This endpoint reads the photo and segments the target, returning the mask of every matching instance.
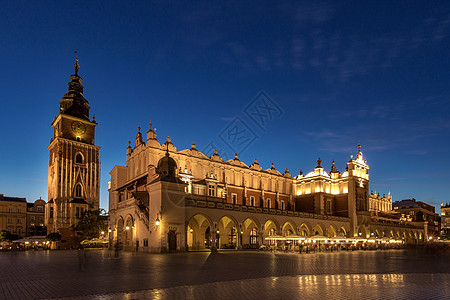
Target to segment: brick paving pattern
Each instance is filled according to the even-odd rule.
[[[60,298],[89,299],[199,299],[221,298],[252,299],[280,299],[329,297],[335,299],[448,299],[450,294],[450,255],[399,250],[343,252],[303,254],[292,253],[232,252],[211,253],[205,252],[154,255],[143,253],[121,253],[119,258],[114,258],[114,253],[107,250],[71,251],[0,253],[0,299],[45,299]]]

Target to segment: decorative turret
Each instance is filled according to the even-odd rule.
[[[262,168],[259,164],[257,160],[258,159],[254,159],[254,163],[250,166],[250,169],[257,170],[257,171],[261,171],[262,169]]]
[[[284,177],[291,178],[292,177],[290,173],[289,172],[288,168],[286,168],[284,173],[283,174]]]
[[[90,108],[88,102],[83,95],[83,91],[82,78],[78,76],[78,71],[80,67],[78,63],[78,57],[76,57],[76,61],[74,65],[75,74],[70,76],[70,80],[71,80],[68,84],[69,88],[67,93],[63,96],[59,103],[60,105],[60,111],[65,114],[74,116],[83,119],[89,120],[89,112]]]
[[[322,168],[321,163],[322,161],[320,157],[317,159],[317,163],[316,170],[318,168]]]
[[[335,162],[333,159],[332,164],[332,165],[330,173],[339,173],[339,172],[335,166]]]
[[[142,135],[140,131],[140,126],[138,126],[138,131],[136,135],[136,142],[135,147],[137,147],[139,145],[143,143]]]
[[[218,153],[218,151],[219,150],[215,149],[213,155],[211,155],[210,159],[215,160],[213,161],[218,161],[222,162],[223,160]]]
[[[132,152],[131,142],[129,139],[128,143],[127,152],[127,156],[130,156]]]
[[[156,140],[156,136],[157,136],[154,130],[152,128],[152,124],[150,120],[149,124],[149,128],[147,132],[147,142],[149,142],[151,140]]]

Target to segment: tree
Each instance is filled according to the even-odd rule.
[[[82,239],[89,239],[98,238],[101,234],[101,232],[107,230],[107,224],[105,221],[105,212],[104,208],[99,210],[88,210],[83,212],[79,221],[73,228]]]
[[[15,240],[20,239],[20,236],[13,234],[8,231],[4,230],[3,229],[0,233],[0,241],[6,241],[10,242]]]

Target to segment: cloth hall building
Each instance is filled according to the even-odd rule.
[[[386,217],[392,208],[392,196],[384,197],[369,192],[369,167],[358,145],[358,154],[347,162],[347,169],[341,173],[333,163],[330,170],[326,171],[319,158],[315,169],[305,175],[292,176],[287,169],[282,173],[273,166],[265,171],[256,160],[249,166],[237,157],[224,162],[217,152],[209,157],[199,151],[193,142],[190,149],[178,150],[169,137],[162,145],[157,139],[151,124],[144,139],[139,127],[134,147],[128,144],[126,166],[116,166],[110,171],[109,196],[109,236],[111,244],[120,244],[129,250],[156,252],[225,248],[256,248],[262,244],[268,244],[271,236],[296,236],[309,237],[313,236],[358,238],[395,238],[408,242],[419,242],[426,239],[426,225],[422,222],[406,222],[393,218]]]

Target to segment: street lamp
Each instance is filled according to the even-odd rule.
[[[156,226],[159,226],[160,224],[159,214],[157,214],[157,217],[155,221]]]
[[[128,226],[127,225],[125,229],[128,230],[131,228]]]

